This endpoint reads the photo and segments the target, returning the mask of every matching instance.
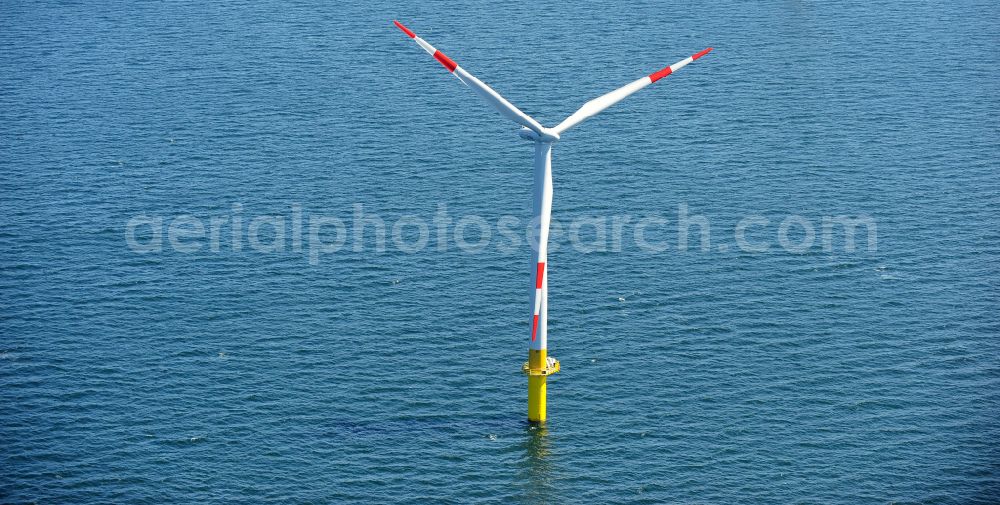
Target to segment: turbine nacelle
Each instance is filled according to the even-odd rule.
[[[553,143],[560,140],[560,135],[556,132],[547,128],[541,128],[541,134],[527,127],[523,127],[518,131],[518,135],[525,140],[540,142]]]

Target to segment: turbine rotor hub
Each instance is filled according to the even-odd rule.
[[[541,134],[538,133],[527,127],[523,127],[519,129],[518,134],[523,139],[532,141],[541,142],[553,143],[560,140],[560,135],[551,129],[543,128]]]

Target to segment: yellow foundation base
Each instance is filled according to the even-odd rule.
[[[546,419],[546,386],[547,376],[530,375],[528,378],[528,420],[532,422],[544,422]]]
[[[529,360],[523,365],[522,370],[528,377],[528,418],[530,422],[540,423],[546,421],[546,390],[547,376],[556,373],[560,370],[560,363],[556,360],[547,358],[547,350],[529,350]]]

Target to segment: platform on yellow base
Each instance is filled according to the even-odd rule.
[[[560,370],[560,364],[556,359],[546,357],[547,350],[529,350],[529,360],[522,366],[522,370],[528,377],[528,421],[540,423],[546,421],[546,390],[547,376],[556,373]]]

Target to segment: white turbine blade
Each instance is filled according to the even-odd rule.
[[[542,133],[543,126],[534,119],[509,102],[494,90],[461,67],[457,65],[453,73],[471,88],[478,95],[492,105],[504,116],[540,134]]]
[[[588,102],[558,125],[552,129],[556,134],[560,134],[583,121],[597,114],[641,89],[669,75],[710,52],[712,48],[707,49],[647,76],[641,78],[613,91],[592,100]]]
[[[540,134],[544,128],[534,119],[520,110],[487,85],[458,65],[443,53],[435,48],[399,22],[394,20],[394,24],[422,48],[430,54],[450,72],[471,88],[478,95],[488,102],[504,116]]]

